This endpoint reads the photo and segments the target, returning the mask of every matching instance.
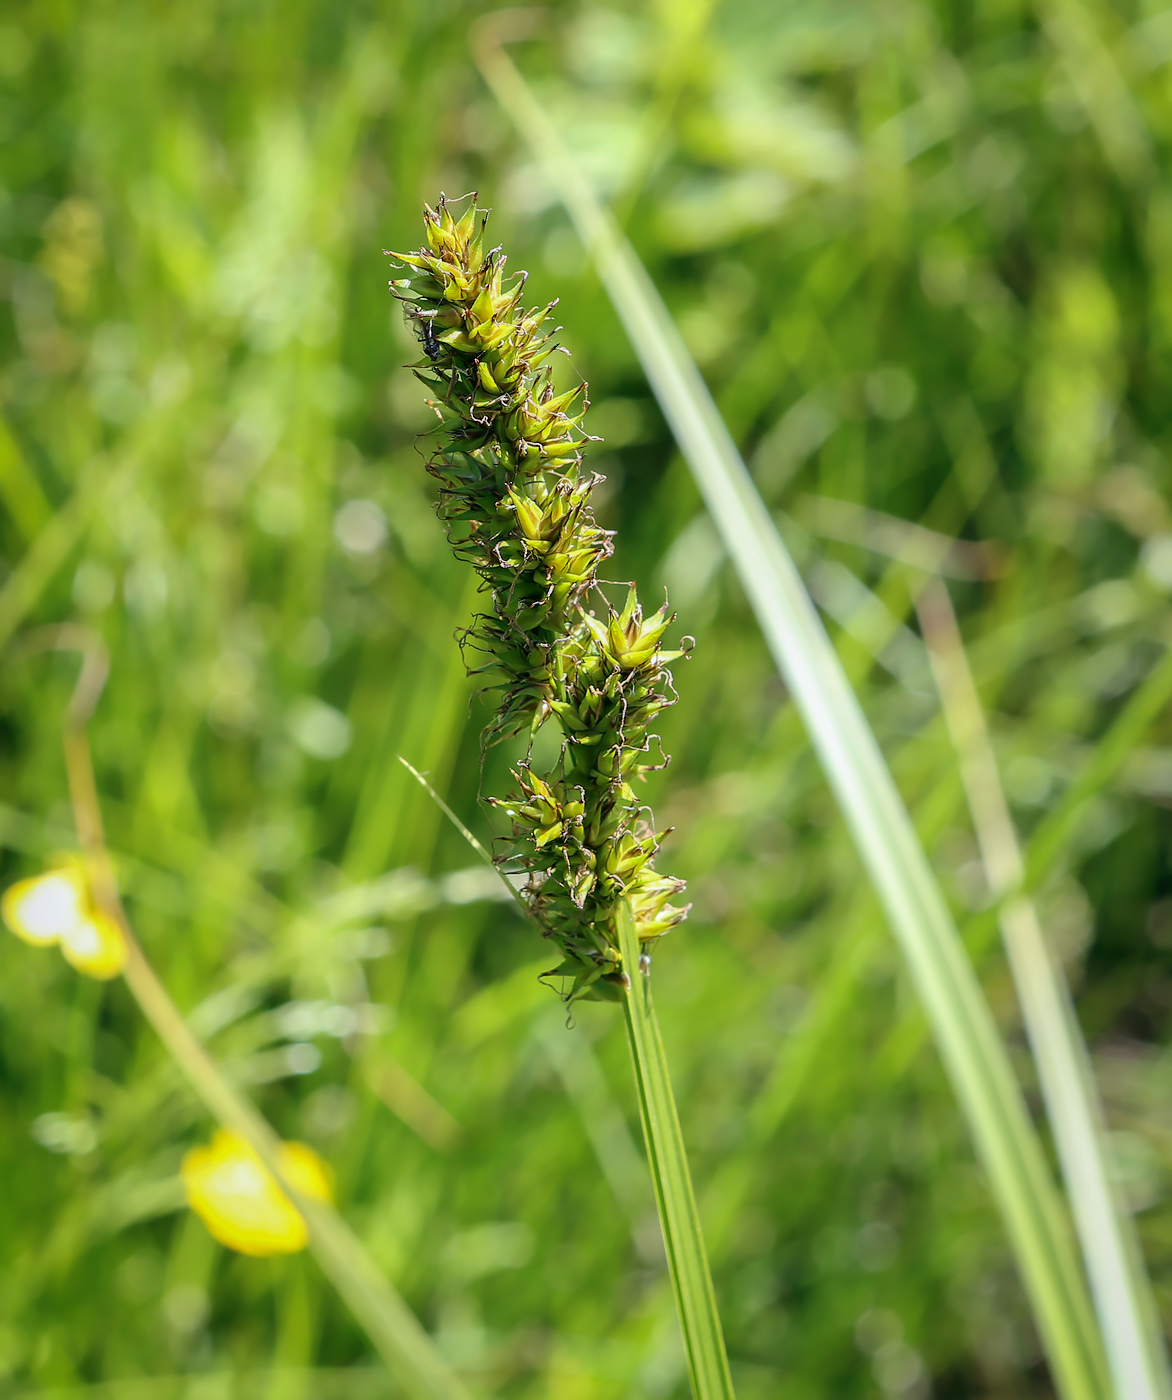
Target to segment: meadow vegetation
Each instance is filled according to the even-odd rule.
[[[76,845],[59,740],[78,660],[25,645],[31,630],[69,620],[101,633],[112,671],[89,731],[116,871],[142,944],[191,1024],[278,1130],[327,1159],[340,1209],[476,1393],[546,1400],[680,1396],[687,1386],[618,1007],[584,1001],[567,1010],[538,980],[552,954],[397,757],[407,757],[485,842],[508,827],[478,803],[481,705],[452,638],[478,606],[470,573],[450,556],[416,436],[429,422],[406,363],[421,347],[386,288],[384,249],[417,247],[422,201],[477,189],[534,305],[555,298],[572,352],[562,387],[588,379],[598,522],[618,534],[607,577],[637,580],[650,612],[664,587],[696,647],[658,724],[674,763],[645,787],[693,912],[654,952],[654,985],[740,1397],[1041,1397],[1053,1393],[1009,1247],[910,982],[806,735],[636,359],[545,178],[474,69],[467,36],[483,5],[252,0],[223,4],[15,0],[0,16],[0,883],[10,885]],[[1172,563],[1167,375],[1172,364],[1171,13],[1150,2],[876,6],[695,0],[673,4],[558,4],[517,60],[660,287],[829,628],[940,877],[1040,1121],[1039,1097],[956,761],[913,606],[926,578],[942,576],[956,608],[1045,929],[1071,983],[1110,1121],[1112,1154],[1165,1316],[1172,1315],[1172,1122],[1164,1089],[1172,1008],[1172,729],[1165,710],[1123,732],[1087,800],[1061,807],[1168,646]],[[100,984],[6,935],[0,958],[0,1396],[363,1400],[387,1391],[371,1346],[305,1253],[257,1260],[223,1250],[184,1205],[179,1163],[214,1127],[118,980]],[[482,791],[506,792],[522,743],[492,749]]]

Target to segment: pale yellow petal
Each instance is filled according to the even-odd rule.
[[[9,888],[0,899],[0,914],[13,932],[30,944],[45,946],[52,945],[80,926],[87,918],[87,892],[80,872],[66,867],[21,881]]]
[[[95,978],[105,980],[118,975],[124,967],[127,954],[125,939],[117,923],[103,913],[97,911],[61,934],[61,950],[67,961],[77,970]]]

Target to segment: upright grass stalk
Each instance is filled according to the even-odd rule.
[[[511,837],[498,864],[526,877],[517,897],[540,932],[560,951],[560,963],[545,975],[562,980],[564,1001],[601,1000],[624,1004],[650,1164],[695,1400],[730,1400],[734,1393],[667,1067],[649,995],[650,947],[685,918],[688,909],[670,903],[684,882],[656,871],[659,837],[632,784],[667,762],[650,725],[676,699],[668,664],[685,653],[660,645],[673,619],[664,607],[646,618],[632,583],[620,612],[609,602],[598,579],[598,567],[612,552],[611,538],[594,520],[590,496],[600,479],[583,463],[585,387],[556,393],[548,361],[555,347],[546,326],[553,307],[523,308],[524,275],[505,277],[505,254],[485,244],[486,215],[473,198],[463,215],[454,215],[445,197],[425,211],[425,243],[417,252],[388,254],[409,274],[390,283],[423,347],[413,372],[437,396],[429,401],[438,420],[427,470],[441,483],[437,510],[456,554],[475,568],[487,603],[461,637],[496,701],[483,747],[527,733],[529,749],[513,769],[514,793],[487,801],[511,818]],[[533,736],[548,722],[560,729],[561,749],[547,773],[532,768]]]
[[[473,30],[473,49],[487,82],[541,163],[593,259],[736,568],[778,667],[801,713],[904,955],[1009,1234],[1057,1388],[1066,1400],[1102,1400],[1112,1389],[1101,1343],[1066,1216],[1000,1035],[904,804],[817,613],[705,384],[646,271],[576,166],[549,119],[500,45],[530,24],[523,11],[485,18]]]
[[[644,1137],[694,1395],[699,1400],[732,1400],[733,1390],[718,1311],[685,1149],[651,991],[650,959],[641,953],[634,918],[625,902],[617,920],[626,983],[624,1010]]]
[[[619,943],[626,980],[624,1011],[645,1145],[694,1396],[701,1400],[732,1400],[733,1390],[714,1289],[667,1063],[651,991],[650,958],[643,953],[630,907],[623,903],[618,914]],[[445,802],[425,776],[400,755],[400,760],[481,858],[498,873],[515,899],[518,894],[487,850]]]
[[[1033,898],[1019,892],[1026,869],[1000,779],[982,708],[948,594],[943,585],[932,583],[919,596],[917,608],[945,718],[954,745],[990,891],[999,901],[1002,933],[1057,1148],[1117,1394],[1130,1400],[1169,1400],[1172,1391],[1167,1352],[1137,1238],[1110,1183],[1103,1114],[1089,1058],[1064,977],[1049,949]]]
[[[84,662],[67,711],[63,739],[72,810],[97,908],[116,923],[126,944],[125,981],[142,1011],[208,1111],[222,1126],[243,1136],[305,1220],[312,1253],[405,1392],[418,1400],[469,1400],[469,1392],[448,1365],[399,1293],[391,1286],[355,1234],[332,1207],[297,1190],[281,1169],[280,1140],[256,1108],[224,1077],[211,1055],[194,1035],[141,949],[123,908],[106,843],[86,727],[106,681],[108,662],[100,639],[87,629],[69,625],[54,629],[45,641],[58,650],[79,650]]]

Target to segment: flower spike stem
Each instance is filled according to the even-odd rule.
[[[648,956],[643,952],[632,913],[624,901],[617,922],[623,970],[628,984],[624,990],[624,1011],[646,1149],[695,1400],[732,1400],[733,1392],[723,1334],[667,1064],[652,997]],[[501,873],[489,852],[443,800],[425,776],[400,755],[400,762],[410,771],[468,843],[497,874]]]
[[[644,1136],[695,1400],[731,1400],[734,1395],[722,1330],[665,1054],[652,998],[649,959],[641,952],[633,917],[625,902],[619,912],[618,925],[624,970],[629,984],[624,995],[624,1008]]]
[[[416,770],[410,769],[484,858],[496,864],[523,910],[560,956],[546,976],[560,982],[562,999],[620,1002],[625,1011],[646,1144],[695,1400],[733,1400],[730,1373],[672,1089],[650,994],[650,950],[685,918],[689,907],[673,904],[685,882],[656,870],[660,839],[637,785],[668,762],[652,726],[676,698],[669,666],[689,652],[691,638],[665,650],[663,640],[674,619],[665,605],[646,615],[632,582],[619,609],[597,574],[614,549],[611,536],[595,520],[590,496],[601,479],[584,463],[586,386],[558,392],[550,367],[553,304],[527,311],[522,304],[526,276],[505,273],[506,255],[484,241],[488,214],[473,196],[425,207],[425,244],[414,252],[388,254],[406,274],[389,282],[423,350],[412,370],[429,391],[436,420],[428,469],[439,483],[437,511],[455,553],[479,574],[484,607],[462,635],[472,674],[489,674],[495,711],[484,732],[483,747],[528,734],[529,750],[513,767],[514,790],[486,800],[512,824],[495,862]],[[554,767],[535,772],[533,737],[548,723],[560,734]],[[524,876],[519,892],[508,876]]]
[[[391,1285],[341,1216],[328,1204],[299,1192],[281,1168],[281,1141],[261,1114],[223,1075],[212,1057],[192,1032],[137,942],[121,902],[105,840],[86,727],[107,675],[106,654],[100,639],[86,628],[67,626],[55,629],[32,649],[78,650],[83,656],[82,671],[65,719],[64,748],[74,819],[86,858],[95,904],[120,927],[128,951],[123,975],[140,1008],[213,1118],[245,1139],[304,1218],[308,1229],[310,1250],[407,1395],[417,1400],[468,1400],[468,1392],[438,1351],[399,1293]]]

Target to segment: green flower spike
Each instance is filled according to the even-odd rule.
[[[584,385],[556,394],[549,360],[555,349],[549,324],[556,302],[537,310],[522,308],[525,273],[505,280],[505,255],[483,246],[487,215],[472,196],[469,210],[457,219],[442,196],[437,209],[425,206],[426,247],[412,254],[389,253],[410,275],[389,283],[421,343],[423,357],[410,368],[435,396],[428,401],[438,418],[428,470],[441,483],[437,509],[455,553],[478,571],[489,605],[461,636],[461,646],[483,658],[469,673],[495,675],[496,713],[484,731],[484,747],[555,720],[564,739],[554,771],[540,776],[525,761],[514,770],[516,789],[508,798],[488,800],[511,819],[511,846],[500,862],[528,873],[523,897],[544,935],[558,944],[563,960],[550,974],[572,979],[566,998],[619,1000],[622,978],[616,919],[620,900],[629,900],[641,942],[656,939],[684,918],[688,909],[670,903],[685,886],[653,869],[660,840],[630,784],[667,763],[649,726],[675,699],[668,663],[686,652],[661,650],[660,642],[674,618],[664,607],[645,619],[633,584],[619,613],[602,597],[596,572],[613,551],[612,535],[596,524],[589,498],[602,478],[584,468],[581,451],[590,438],[581,427],[588,401]],[[587,607],[599,598],[605,618]]]

